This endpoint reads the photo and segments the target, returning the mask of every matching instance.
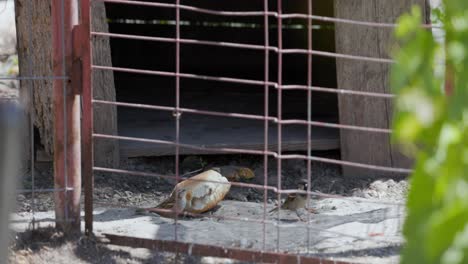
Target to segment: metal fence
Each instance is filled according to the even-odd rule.
[[[85,233],[93,233],[93,195],[94,173],[101,172],[149,177],[173,178],[177,183],[182,179],[179,169],[180,161],[179,148],[188,148],[218,153],[259,155],[263,157],[264,185],[234,182],[233,186],[258,189],[264,192],[262,217],[250,218],[241,215],[237,217],[203,216],[223,220],[257,223],[262,226],[262,248],[257,250],[200,244],[179,240],[177,224],[179,217],[175,217],[174,241],[155,240],[108,235],[111,243],[180,252],[233,258],[248,261],[318,263],[340,263],[304,254],[297,255],[281,251],[280,227],[295,225],[282,223],[279,209],[276,220],[269,219],[267,211],[267,191],[275,192],[280,203],[282,194],[305,193],[308,201],[314,196],[345,199],[350,198],[311,191],[311,165],[312,161],[404,174],[411,173],[410,169],[388,167],[321,157],[312,155],[311,144],[312,126],[390,134],[391,129],[338,124],[313,120],[311,110],[313,92],[335,93],[342,95],[381,98],[392,101],[393,94],[346,90],[312,85],[312,55],[388,64],[393,63],[392,59],[369,57],[320,51],[312,49],[312,21],[319,21],[351,24],[367,27],[394,28],[395,24],[358,21],[313,15],[312,10],[313,1],[309,0],[307,13],[282,13],[282,0],[277,1],[276,11],[271,11],[268,0],[264,0],[264,9],[256,11],[231,11],[211,10],[182,4],[177,0],[172,4],[166,3],[120,0],[95,0],[103,2],[125,5],[136,5],[149,8],[166,8],[175,10],[175,38],[142,36],[91,31],[91,0],[81,0],[79,7],[74,5],[78,2],[54,0],[52,5],[54,52],[54,76],[22,76],[15,79],[30,81],[47,78],[54,80],[55,148],[54,160],[55,188],[40,190],[34,188],[34,158],[30,164],[33,182],[31,190],[22,190],[34,194],[38,192],[54,192],[56,196],[56,221],[59,226],[72,229],[80,226],[80,210],[81,176],[84,184]],[[180,123],[184,113],[231,118],[251,119],[264,122],[264,150],[229,148],[208,148],[203,146],[183,144],[180,140]],[[254,85],[264,88],[264,115],[211,111],[181,107],[180,96],[180,82],[183,78]],[[171,77],[175,79],[175,101],[171,107],[166,106],[99,100],[93,98],[92,75],[95,70],[115,71]],[[264,80],[259,80],[194,74],[181,71],[180,45],[201,45],[264,51]],[[94,65],[91,58],[91,39],[101,37],[172,43],[176,46],[175,71],[164,71]],[[93,161],[93,142],[100,139],[132,141],[175,146],[175,175],[163,175],[154,173],[94,166]],[[175,141],[102,134],[93,132],[93,114],[93,106],[100,104],[170,112],[174,115]],[[212,41],[182,38],[180,31],[181,10],[218,16],[235,17],[262,17],[264,21],[264,45]],[[306,160],[308,188],[305,192],[282,188],[281,161],[288,159]],[[299,54],[307,57],[307,84],[287,85],[282,83],[283,54]],[[307,20],[307,49],[288,49],[283,47],[282,25],[284,19],[292,18]],[[307,154],[282,154],[282,126],[291,124],[307,126]],[[286,90],[307,90],[307,119],[303,120],[282,118],[283,99],[282,94]],[[268,186],[268,160],[271,156],[277,160],[277,186]],[[277,124],[278,147],[274,152],[268,148],[269,124]],[[306,237],[307,249],[311,248],[311,230],[318,232],[333,232],[314,227],[312,217],[307,213]],[[276,248],[267,248],[266,228],[270,225],[277,227]],[[272,89],[278,92],[277,104],[278,116],[269,116],[269,93]],[[271,54],[277,54],[277,81],[270,81],[269,59]],[[270,45],[270,18],[277,19],[277,46]],[[351,238],[379,243],[383,240],[364,234]],[[346,237],[351,235],[336,231],[334,235]],[[31,135],[33,135],[33,115],[31,115]],[[81,106],[76,95],[82,95]],[[361,202],[380,203],[361,199]],[[170,210],[154,209],[161,212],[169,212]],[[31,141],[32,157],[34,145]],[[430,28],[431,24],[422,26]],[[78,18],[78,7],[81,12]],[[67,76],[72,71],[73,76]]]

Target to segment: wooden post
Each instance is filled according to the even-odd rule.
[[[53,0],[52,4],[53,52],[53,68],[54,76],[67,76],[67,79],[55,79],[53,83],[54,143],[54,172],[55,188],[60,189],[60,191],[55,192],[55,201],[56,227],[69,233],[80,232],[80,205],[81,183],[80,108],[80,96],[77,90],[73,88],[72,80],[78,79],[73,77],[72,66],[73,59],[72,52],[73,43],[72,34],[72,30],[74,25],[78,24],[78,1],[74,0],[67,1]]]
[[[52,20],[52,0],[33,1],[29,0],[14,0],[17,36],[18,57],[20,76],[53,76],[53,69]],[[25,108],[27,116],[32,115],[34,120],[34,128],[38,136],[34,143],[35,150],[39,150],[36,160],[44,162],[53,161],[53,127],[54,117],[52,104],[53,80],[48,78],[36,80],[21,80],[19,89],[21,101]],[[97,166],[116,168],[119,164],[119,145],[117,140],[98,140],[94,149],[98,152],[94,159]],[[98,105],[94,108],[101,114],[94,116],[96,122],[94,128],[97,133],[117,135],[117,107],[110,105]],[[116,93],[114,87],[114,73],[110,71],[96,71],[93,78],[94,94],[95,99],[116,101]],[[92,39],[94,64],[112,66],[109,38],[100,37]],[[106,16],[105,2],[100,1],[93,1],[92,15],[93,19],[92,31],[103,32],[109,32]],[[26,171],[30,165],[31,155],[30,136],[28,132],[21,142],[24,154],[24,163],[23,167]]]
[[[400,153],[391,143],[389,134],[348,130],[341,129],[341,156],[343,160],[383,166],[407,168],[411,166],[411,161]],[[340,23],[336,23],[335,27],[336,43],[336,52],[339,53],[380,58],[389,58],[389,51],[393,42],[393,28],[381,28]],[[391,93],[389,82],[390,64],[342,59],[337,59],[337,81],[339,89],[385,93]],[[381,128],[389,128],[392,118],[392,100],[340,94],[338,98],[340,122],[342,124]],[[420,6],[425,7],[425,0],[401,0],[391,1],[371,0],[364,2],[357,0],[335,0],[335,17],[346,19],[387,23],[395,23],[398,17],[416,4]],[[349,176],[385,176],[383,172],[362,169],[344,166],[343,174]],[[423,12],[427,12],[426,8],[421,8]]]

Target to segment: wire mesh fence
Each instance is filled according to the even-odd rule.
[[[368,127],[316,121],[312,119],[311,109],[313,92],[325,92],[353,96],[379,97],[388,100],[393,98],[392,94],[356,91],[314,86],[312,84],[312,56],[323,56],[338,59],[354,60],[388,64],[394,62],[390,59],[326,52],[312,49],[312,24],[314,20],[371,27],[394,28],[395,24],[358,21],[312,15],[312,1],[308,1],[308,12],[304,14],[291,14],[282,12],[282,1],[277,1],[276,11],[271,11],[267,0],[263,2],[264,9],[256,11],[238,11],[216,10],[181,4],[180,1],[168,3],[116,0],[107,0],[103,2],[125,5],[137,5],[152,8],[165,8],[174,10],[175,38],[99,32],[91,31],[90,36],[97,38],[103,37],[156,42],[174,43],[175,47],[175,71],[167,71],[91,64],[91,71],[110,71],[171,77],[175,79],[175,99],[171,106],[91,99],[93,105],[105,104],[114,106],[167,112],[172,113],[175,130],[174,140],[157,139],[93,133],[92,140],[109,140],[132,141],[153,144],[171,145],[175,147],[174,175],[165,175],[140,171],[92,166],[93,171],[136,176],[174,178],[176,183],[188,178],[180,176],[180,148],[196,149],[211,153],[249,154],[263,157],[263,168],[264,184],[256,184],[230,181],[230,185],[245,188],[253,188],[263,192],[262,210],[259,216],[238,214],[237,216],[213,214],[209,215],[185,212],[185,216],[214,218],[218,221],[226,221],[226,225],[233,225],[233,221],[249,227],[249,232],[261,237],[255,245],[251,245],[254,250],[222,255],[247,260],[255,260],[255,250],[281,252],[287,251],[300,254],[314,252],[313,247],[317,242],[313,237],[326,232],[330,235],[378,244],[386,241],[382,231],[373,232],[369,226],[361,235],[354,235],[344,232],[328,230],[322,224],[328,220],[306,212],[306,218],[296,224],[285,221],[280,209],[274,217],[269,216],[268,191],[275,193],[279,204],[282,200],[282,195],[306,195],[308,205],[312,196],[326,198],[348,199],[365,203],[392,204],[395,208],[378,212],[386,219],[402,217],[402,203],[388,203],[321,193],[312,191],[311,161],[320,162],[405,174],[411,173],[411,169],[381,166],[321,157],[312,155],[311,144],[312,127],[326,127],[345,130],[354,130],[375,133],[391,134],[391,130],[386,128]],[[220,148],[211,148],[201,145],[194,145],[183,143],[180,135],[181,127],[180,123],[186,113],[221,117],[250,119],[264,122],[263,134],[264,142],[264,149]],[[245,114],[238,112],[223,112],[181,107],[181,79],[196,79],[224,83],[236,83],[263,87],[264,115]],[[197,74],[181,71],[181,45],[201,45],[239,49],[264,51],[264,80]],[[264,18],[263,45],[221,41],[211,41],[181,37],[181,10],[218,16],[234,17],[239,16],[244,17],[255,16]],[[180,228],[181,215],[175,214],[172,240],[185,242],[189,244],[172,244],[166,240],[167,236],[156,237],[159,241],[149,240],[145,241],[111,235],[107,236],[115,243],[129,245],[137,242],[140,246],[152,248],[159,247],[174,251],[184,251],[185,245],[189,245],[186,254],[195,246],[203,246],[207,241],[192,239],[184,240]],[[307,186],[306,190],[286,189],[282,187],[282,160],[297,159],[307,161]],[[283,19],[298,18],[307,20],[307,49],[283,48]],[[307,57],[307,84],[286,84],[282,82],[283,56],[287,54],[299,54]],[[292,124],[307,126],[307,154],[286,154],[282,149],[282,134],[283,126]],[[282,91],[295,89],[307,91],[307,119],[287,119],[282,117],[283,100]],[[276,186],[268,184],[269,157],[276,159],[277,182]],[[303,228],[304,232],[296,239],[305,242],[296,244],[290,235],[284,234],[281,229]],[[270,89],[277,90],[277,106],[278,112],[276,116],[270,115]],[[268,145],[270,124],[275,124],[277,148],[272,150]],[[275,47],[270,44],[270,18],[276,19],[277,39]],[[270,79],[271,72],[269,59],[271,54],[277,56],[276,78]],[[210,243],[201,254],[212,254],[220,245]],[[173,212],[174,208],[170,209],[152,208],[151,211],[162,214]],[[92,229],[92,219],[88,217],[87,228]],[[221,242],[221,246],[227,251],[232,250]],[[282,240],[288,241],[293,245],[288,247]],[[277,231],[268,230],[272,225]],[[261,224],[255,229],[253,223]],[[343,216],[343,220],[354,216]],[[176,204],[178,199],[185,199],[175,196]],[[289,232],[296,235],[297,230]],[[241,257],[248,254],[251,258]],[[88,188],[87,195],[92,192]],[[89,170],[88,177],[92,174]],[[93,160],[88,157],[87,161]],[[221,182],[213,183],[226,184]]]
[[[16,76],[1,76],[0,80],[20,80],[23,88],[29,85],[29,94],[34,94],[33,82],[39,80],[54,80],[54,118],[55,126],[54,171],[55,185],[50,188],[35,188],[34,158],[31,159],[31,188],[17,191],[31,195],[31,222],[35,223],[37,207],[35,196],[43,192],[55,192],[56,223],[71,222],[79,226],[80,212],[81,173],[84,191],[85,229],[88,234],[96,230],[96,223],[110,221],[96,212],[96,208],[135,208],[133,204],[107,202],[95,199],[94,178],[96,174],[154,179],[168,179],[175,183],[186,181],[193,173],[187,174],[181,171],[182,151],[190,149],[209,154],[235,154],[250,155],[261,162],[262,166],[254,173],[263,181],[250,182],[236,181],[190,180],[194,185],[207,186],[228,185],[232,188],[250,189],[262,195],[262,199],[256,203],[248,202],[221,203],[221,208],[205,213],[191,211],[175,212],[179,207],[146,209],[161,215],[173,214],[173,218],[157,217],[151,231],[125,227],[124,235],[106,231],[99,225],[100,232],[105,234],[111,243],[194,254],[226,257],[249,261],[269,261],[311,263],[340,263],[326,259],[345,257],[339,248],[334,253],[323,253],[327,247],[339,247],[358,255],[361,248],[398,248],[403,242],[400,236],[404,205],[402,201],[390,201],[355,197],[314,191],[313,163],[323,163],[398,174],[406,177],[412,169],[356,162],[322,156],[314,154],[312,138],[316,127],[391,135],[389,128],[344,124],[329,121],[315,120],[312,111],[314,93],[322,93],[392,101],[394,94],[313,85],[313,58],[320,57],[388,65],[394,63],[392,59],[324,51],[312,48],[314,21],[347,24],[364,27],[392,30],[396,24],[364,21],[313,15],[313,0],[307,1],[307,13],[288,13],[283,10],[284,1],[262,1],[263,9],[243,11],[215,10],[182,3],[178,0],[173,3],[118,0],[80,0],[80,14],[79,18],[76,5],[59,1],[53,1],[54,71],[50,76],[36,76],[31,72]],[[261,122],[263,148],[223,147],[207,147],[205,143],[195,144],[184,142],[182,122],[187,115],[249,120]],[[173,25],[174,37],[144,35],[127,33],[103,32],[91,29],[93,2],[145,8],[172,10],[173,18],[163,23]],[[215,75],[185,71],[181,47],[189,45],[263,52],[263,79]],[[98,71],[172,78],[174,96],[172,102],[163,104],[133,102],[129,100],[106,100],[94,97],[92,77]],[[174,44],[173,70],[101,65],[92,60],[92,41],[102,38]],[[181,90],[185,80],[198,80],[217,83],[221,88],[224,83],[262,88],[262,113],[252,113],[210,110],[197,107],[185,107]],[[173,173],[164,174],[142,169],[106,167],[94,163],[94,145],[98,140],[110,140],[173,147]],[[163,112],[172,117],[173,139],[99,133],[93,129],[97,105],[146,111]],[[182,35],[183,12],[221,17],[254,17],[263,21],[259,26],[264,34],[256,36],[263,44],[244,43],[193,38]],[[293,84],[283,80],[285,55],[303,56],[307,63],[305,83]],[[300,190],[284,187],[283,161],[299,160],[305,163],[305,183]],[[297,19],[302,21],[306,48],[285,47],[283,41],[284,20]],[[292,153],[283,146],[285,126],[304,126],[306,138],[304,152]],[[291,118],[283,113],[286,100],[283,94],[288,91],[304,91],[306,103],[303,113],[306,118]],[[291,210],[281,207],[284,196],[293,199],[304,196],[305,206]],[[123,220],[136,218],[132,211],[131,215],[123,215],[121,221],[114,215],[115,229],[128,224]],[[332,209],[313,211],[318,200],[328,200]],[[34,135],[34,111],[29,111],[29,134]],[[30,156],[34,157],[34,136],[30,136]],[[35,16],[33,6],[27,6],[28,15],[31,19]],[[147,228],[151,227],[136,221],[130,224]],[[176,204],[187,198],[174,195]],[[350,209],[333,213],[337,206]],[[82,96],[81,104],[74,99],[77,94]],[[29,69],[33,69],[35,63],[31,59]],[[275,213],[269,213],[276,206],[280,207]],[[274,175],[270,172],[270,167],[275,167]],[[272,105],[272,91],[276,103]],[[352,250],[360,242],[359,250]],[[426,29],[435,26],[423,24]],[[272,114],[272,108],[276,108],[276,114]],[[271,203],[270,199],[276,200],[276,205]]]

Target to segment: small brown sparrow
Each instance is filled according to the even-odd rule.
[[[288,196],[282,205],[276,207],[270,211],[268,212],[271,213],[278,210],[279,208],[284,209],[295,211],[301,208],[305,208],[310,212],[316,213],[313,209],[307,208],[306,201],[307,203],[307,194],[299,193],[292,193],[294,194],[289,194]],[[307,181],[305,180],[301,180],[298,186],[298,190],[307,191]]]

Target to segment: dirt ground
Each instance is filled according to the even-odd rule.
[[[179,264],[198,263],[210,264],[219,263],[244,263],[242,262],[237,262],[227,259],[191,256],[187,255],[152,251],[144,249],[138,249],[120,246],[108,245],[99,242],[94,238],[89,238],[84,236],[80,236],[67,238],[62,233],[56,232],[54,228],[49,227],[34,231],[29,231],[15,235],[14,242],[10,248],[9,263],[33,263],[37,264],[64,263],[94,263],[98,264],[151,263],[175,263]]]

